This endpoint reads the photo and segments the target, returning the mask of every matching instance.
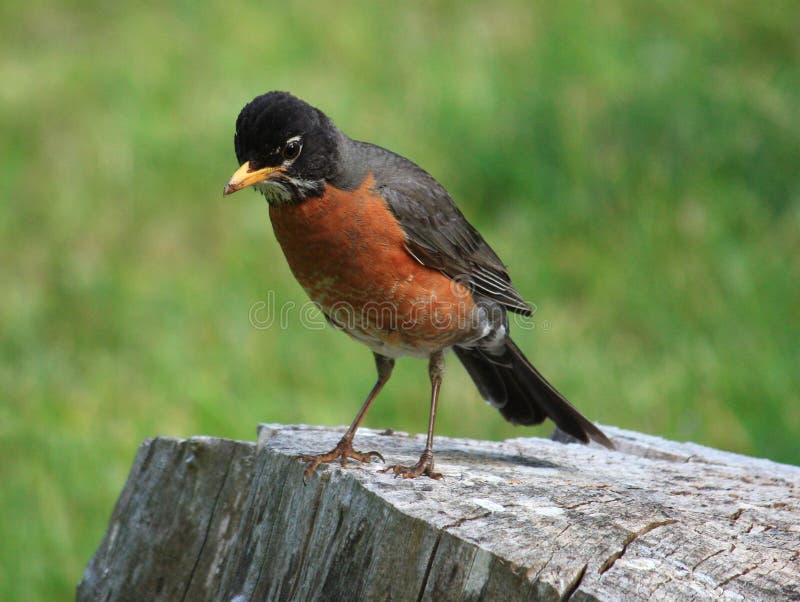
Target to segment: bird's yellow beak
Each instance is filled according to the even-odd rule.
[[[249,161],[242,164],[235,172],[223,190],[223,195],[226,196],[248,186],[260,183],[270,178],[273,173],[283,170],[283,166],[266,167],[258,170],[253,170]]]

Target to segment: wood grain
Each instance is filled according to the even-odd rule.
[[[301,426],[261,425],[258,444],[202,437],[180,440],[161,438],[143,442],[103,539],[78,588],[78,600],[505,600],[674,600],[679,599],[800,600],[800,468],[722,452],[689,443],[683,444],[605,426],[618,451],[533,438],[491,442],[436,437],[437,465],[445,479],[404,481],[379,472],[380,464],[325,467],[304,484],[298,454],[324,451],[336,444],[342,430]],[[362,429],[356,437],[356,447],[381,451],[390,463],[416,461],[423,439]]]

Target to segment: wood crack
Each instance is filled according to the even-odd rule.
[[[741,516],[744,513],[745,509],[740,507],[734,513],[729,516],[729,518],[732,522],[736,522]]]
[[[692,567],[692,571],[695,571],[700,565],[704,563],[708,560],[726,551],[732,551],[733,546],[728,546],[730,547],[723,548],[706,556],[698,562]]]
[[[721,588],[728,583],[733,580],[748,574],[750,572],[759,566],[758,564],[747,567],[741,571],[727,578],[718,584],[717,587]]]
[[[323,496],[326,489],[325,485],[320,485],[315,496],[312,508],[312,515],[310,519],[307,536],[304,542],[300,557],[300,565],[297,571],[299,574],[303,574],[308,556],[308,551],[315,529],[316,523],[323,500]],[[289,599],[294,599],[300,584],[300,579],[297,579],[293,585]],[[336,535],[340,530],[344,514],[340,509],[340,517],[334,535],[331,540],[335,540]]]
[[[289,479],[289,475],[287,472],[284,476],[280,492],[278,507],[278,513],[283,507],[284,494]],[[262,563],[257,572],[256,578],[253,584],[253,587],[251,593],[256,590],[262,578],[262,576],[266,563]],[[269,533],[263,545],[265,550],[269,550],[273,536],[275,533],[274,525],[269,525]],[[259,475],[258,482],[263,482],[264,474],[268,472],[269,465],[267,462],[263,462]]]
[[[216,509],[221,495],[223,491],[231,469],[236,449],[232,448],[227,462],[227,466],[219,488],[213,501],[208,521],[199,550],[185,587],[181,600],[185,601],[194,578],[195,573],[202,557],[203,552],[208,541],[211,529],[216,513]]]
[[[584,564],[579,571],[570,583],[561,598],[561,602],[565,602],[571,599],[571,598],[580,586],[585,575],[588,564]]]
[[[442,537],[442,533],[440,532],[437,537],[432,548],[427,564],[417,599],[417,602],[421,602],[428,583],[434,560],[438,550]]]
[[[629,545],[642,536],[652,531],[657,528],[679,522],[675,519],[668,519],[661,521],[657,521],[649,524],[637,531],[630,533],[624,540],[620,549],[609,556],[601,565],[597,571],[602,574],[611,569],[616,561],[624,555]]]
[[[552,560],[555,554],[556,550],[554,549],[550,554],[548,558],[545,562],[536,572],[532,577],[528,575],[529,579],[534,583],[539,580],[542,573]],[[528,572],[532,572],[532,568]]]
[[[477,520],[488,517],[492,514],[492,511],[487,511],[487,512],[474,516],[462,517],[451,523],[443,526],[441,530],[445,530],[461,526],[465,523],[470,521]]]
[[[620,498],[616,497],[609,497],[602,499],[591,499],[568,506],[564,506],[564,510],[573,510],[580,507],[588,505],[596,504],[600,504],[613,503],[620,501]]]

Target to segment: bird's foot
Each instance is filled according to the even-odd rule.
[[[327,453],[316,455],[306,455],[298,457],[300,460],[309,464],[304,473],[304,480],[311,477],[319,465],[339,459],[342,466],[346,466],[348,457],[363,462],[368,463],[375,459],[385,462],[383,457],[378,451],[360,452],[352,448],[352,440],[345,437],[343,437],[334,449]]]
[[[393,471],[395,478],[400,477],[405,479],[416,478],[423,475],[433,479],[438,480],[442,478],[442,474],[434,471],[433,457],[432,452],[427,451],[422,454],[419,460],[415,465],[409,467],[400,465],[392,465],[380,471],[385,472]]]

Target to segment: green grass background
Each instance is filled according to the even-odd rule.
[[[294,311],[286,328],[255,329],[249,322],[250,307],[274,291],[277,304],[305,302],[272,236],[263,198],[248,191],[223,200],[221,189],[236,166],[232,145],[234,119],[245,102],[268,89],[288,89],[323,109],[352,137],[373,141],[412,158],[438,177],[508,265],[518,289],[537,306],[533,329],[517,330],[517,340],[543,372],[593,420],[792,463],[800,463],[800,34],[797,2],[518,2],[223,2],[209,3],[5,2],[0,9],[0,454],[0,600],[68,599],[100,538],[139,442],[150,436],[203,434],[252,439],[258,421],[347,424],[375,378],[369,351],[334,331],[305,329]],[[513,428],[483,403],[460,366],[450,360],[437,433],[444,435],[497,438],[548,433],[549,429]],[[365,424],[421,432],[426,424],[428,388],[424,362],[404,360]]]

